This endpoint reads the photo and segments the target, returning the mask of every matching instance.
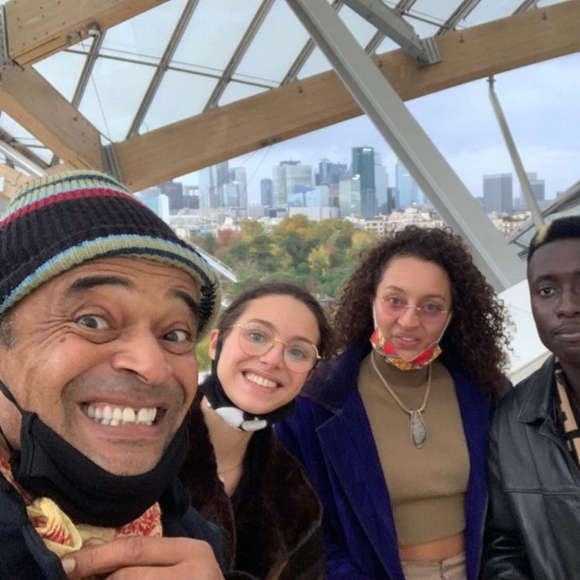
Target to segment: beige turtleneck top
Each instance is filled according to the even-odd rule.
[[[454,384],[451,375],[439,361],[433,363],[431,390],[423,416],[427,430],[427,440],[421,448],[416,448],[411,441],[409,415],[402,411],[377,375],[370,358],[374,355],[377,368],[407,409],[412,410],[420,408],[426,391],[428,369],[401,371],[373,351],[363,360],[359,374],[358,386],[371,427],[390,496],[399,544],[414,545],[427,543],[457,534],[465,528],[465,513],[464,504],[469,475],[469,457]]]

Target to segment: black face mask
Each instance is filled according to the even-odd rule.
[[[235,429],[248,432],[254,432],[265,428],[287,417],[293,413],[295,404],[293,400],[279,408],[265,414],[257,415],[248,412],[236,406],[227,395],[217,375],[217,369],[218,363],[221,353],[221,344],[212,363],[211,368],[211,375],[199,386],[212,409],[218,414],[231,426]]]
[[[107,472],[75,448],[49,427],[34,413],[22,410],[7,387],[0,380],[0,390],[17,408],[21,414],[20,450],[11,449],[10,463],[14,478],[22,487],[40,497],[49,497],[73,520],[97,526],[116,527],[124,525],[138,518],[157,501],[176,475],[185,458],[188,444],[187,419],[182,423],[155,468],[143,474],[131,476],[119,476]]]

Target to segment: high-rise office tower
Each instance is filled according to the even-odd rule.
[[[225,185],[229,182],[230,174],[228,161],[199,170],[199,186],[200,208],[211,208],[226,207]]]
[[[312,188],[312,165],[302,165],[299,161],[282,161],[279,165],[273,167],[273,201],[274,205],[287,205],[289,194],[295,194],[297,185],[306,188]]]
[[[375,152],[374,161],[374,172],[376,196],[377,213],[388,213],[387,209],[388,207],[388,176],[386,167],[382,165],[381,159],[381,155],[379,152]]]
[[[261,179],[260,183],[261,205],[264,206],[271,206],[273,203],[273,184],[272,179],[266,178],[265,179]]]
[[[246,169],[242,167],[231,168],[229,175],[228,189],[228,194],[226,197],[226,206],[234,208],[247,208],[247,184]]]
[[[339,197],[340,217],[345,218],[352,215],[357,216],[361,216],[361,180],[360,175],[351,175],[348,173],[341,177],[339,185]]]
[[[360,175],[360,185],[361,213],[363,218],[370,219],[376,215],[376,198],[375,175],[374,149],[370,147],[358,147],[352,149],[352,175]]]
[[[415,204],[421,204],[421,193],[416,183],[405,167],[397,160],[395,167],[396,181],[397,197],[396,204],[397,208],[401,209],[409,207]]]
[[[331,162],[326,158],[319,160],[319,169],[315,177],[315,185],[327,185],[338,184],[341,176],[345,174],[348,169],[346,164],[334,163]]]
[[[483,175],[483,205],[486,212],[492,212],[503,213],[511,215],[513,211],[512,173],[504,173],[502,174]]]
[[[531,189],[537,201],[545,201],[545,180],[539,179],[537,177],[537,172],[529,172],[527,174]]]

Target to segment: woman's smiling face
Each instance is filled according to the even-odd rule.
[[[284,360],[285,345],[281,342],[276,341],[268,352],[261,355],[249,355],[241,348],[239,342],[240,329],[238,325],[250,325],[271,335],[280,341],[302,345],[306,348],[319,344],[320,334],[315,316],[302,302],[290,296],[284,295],[269,295],[249,301],[243,312],[224,338],[218,364],[217,374],[226,394],[237,407],[253,414],[265,414],[285,405],[297,396],[310,373],[299,373],[291,371]],[[219,332],[215,329],[210,336],[209,354],[215,359]]]

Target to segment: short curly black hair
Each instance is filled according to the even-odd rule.
[[[545,245],[551,242],[564,239],[576,238],[580,238],[580,216],[569,216],[554,220],[552,223],[544,225],[534,236],[530,244],[527,256],[527,262],[529,264],[536,250]]]
[[[337,347],[342,350],[368,340],[374,329],[371,304],[388,263],[394,256],[410,256],[437,264],[447,273],[451,282],[453,317],[440,343],[443,351],[441,360],[449,366],[460,369],[479,385],[482,391],[487,394],[504,392],[505,386],[504,371],[507,365],[506,349],[510,338],[507,330],[510,319],[504,306],[473,261],[470,251],[463,241],[448,228],[423,228],[410,226],[391,234],[376,246],[362,253],[359,265],[342,287],[338,297],[331,307],[332,317],[336,333]]]

